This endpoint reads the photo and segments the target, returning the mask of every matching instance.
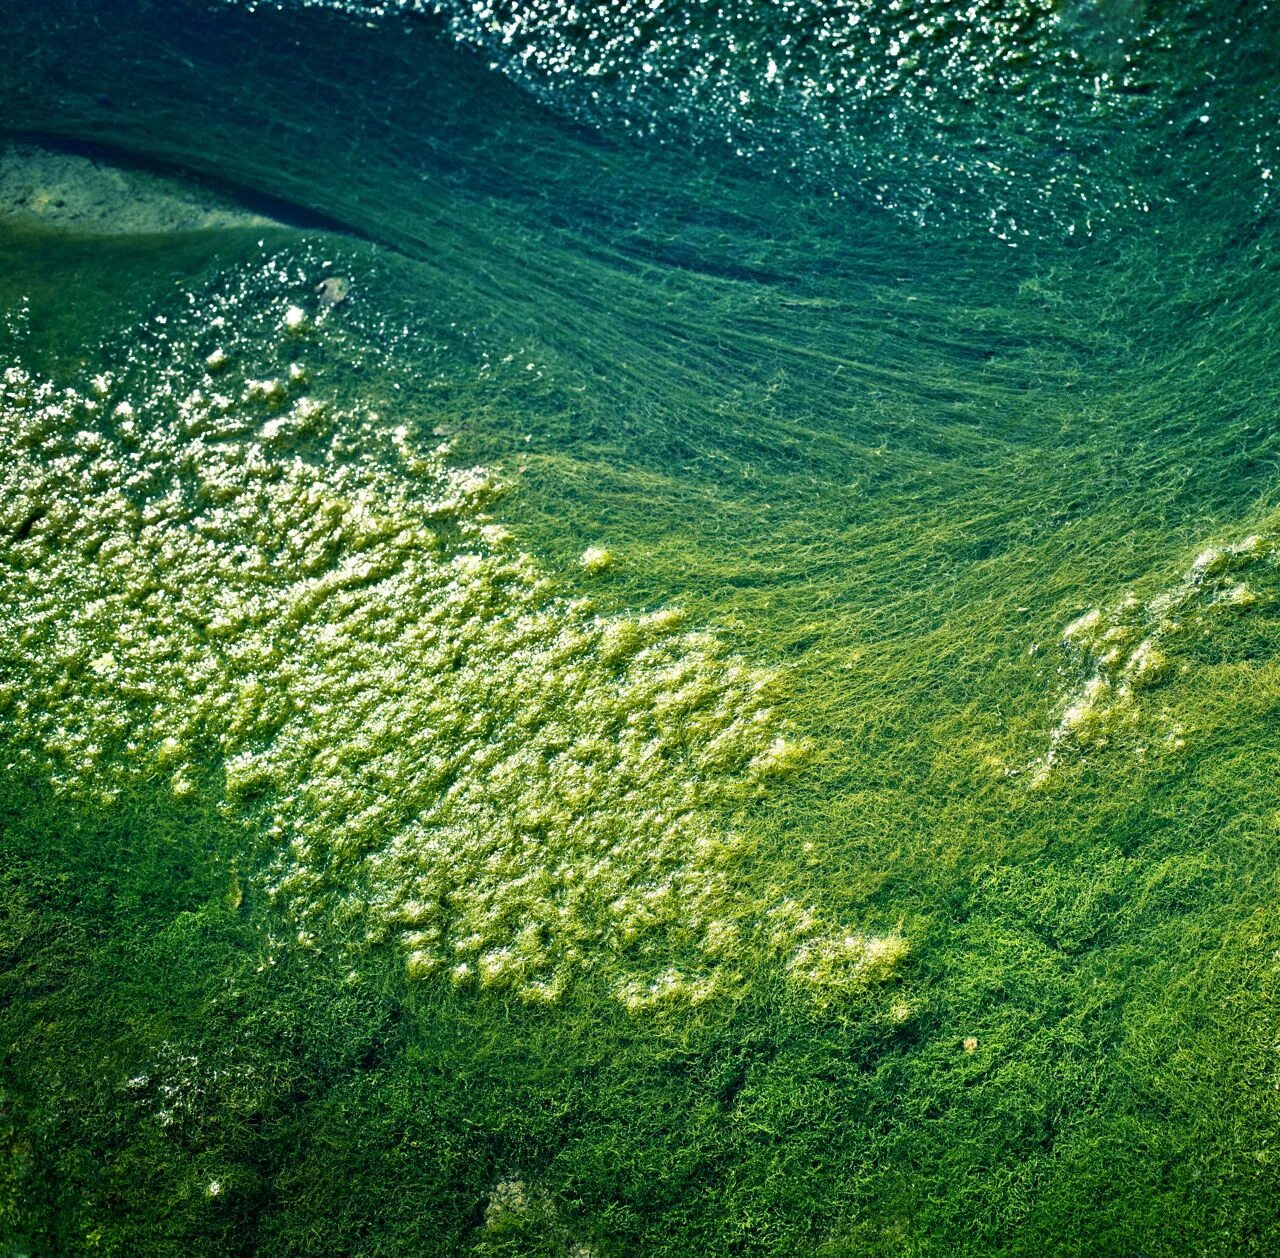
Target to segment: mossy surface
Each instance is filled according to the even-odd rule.
[[[1271,1254],[1277,1247],[1278,718],[1276,222],[1254,189],[1212,184],[1196,208],[1163,204],[1109,239],[1008,247],[989,235],[920,233],[854,197],[835,202],[720,159],[619,146],[548,117],[415,19],[369,27],[327,12],[186,8],[162,29],[142,11],[104,25],[94,4],[0,14],[0,33],[32,54],[0,87],[4,122],[112,143],[337,217],[366,238],[275,227],[100,241],[8,225],[0,234],[5,499],[0,504],[0,843],[0,1237],[15,1254]]]

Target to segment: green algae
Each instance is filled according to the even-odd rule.
[[[45,778],[67,796],[113,804],[130,779],[164,777],[178,802],[196,793],[196,759],[222,776],[216,807],[229,813],[251,804],[280,856],[269,893],[289,906],[300,947],[318,946],[364,905],[366,940],[402,939],[410,973],[554,1002],[579,973],[614,968],[610,988],[629,1010],[731,995],[774,952],[798,985],[855,995],[890,976],[906,945],[832,929],[818,913],[745,883],[750,841],[718,819],[804,758],[774,709],[776,684],[668,608],[632,618],[594,616],[588,599],[559,597],[530,556],[512,550],[484,510],[499,488],[482,468],[450,468],[447,444],[415,450],[404,423],[389,427],[374,412],[334,415],[309,366],[332,304],[311,316],[296,301],[314,276],[271,256],[252,275],[229,277],[151,320],[162,329],[145,360],[150,386],[101,370],[83,391],[35,380],[17,364],[4,369],[0,433],[11,454],[1,486],[7,534],[2,709],[13,744],[11,769]],[[261,380],[246,360],[268,328],[290,369]],[[586,572],[605,571],[607,551],[587,549]]]
[[[1274,536],[1275,222],[1224,192],[1189,219],[1157,212],[1148,235],[1012,261],[982,242],[914,238],[871,213],[773,189],[762,213],[758,182],[634,159],[522,121],[494,179],[478,161],[421,190],[403,177],[422,154],[393,113],[357,118],[362,160],[333,181],[328,132],[278,64],[253,105],[211,73],[206,160],[377,229],[399,255],[346,240],[242,237],[95,251],[12,236],[1,277],[31,374],[87,396],[105,371],[135,414],[105,421],[102,450],[68,448],[69,469],[119,468],[135,457],[117,423],[175,433],[176,400],[149,402],[172,347],[111,333],[120,311],[174,317],[174,283],[216,258],[208,283],[290,254],[266,301],[237,307],[232,332],[184,350],[173,378],[189,386],[220,347],[228,358],[205,389],[233,400],[161,452],[160,467],[196,440],[262,445],[262,475],[286,468],[343,512],[317,522],[378,550],[380,521],[435,498],[449,468],[493,468],[506,493],[429,521],[443,555],[480,554],[499,572],[527,554],[556,620],[634,650],[643,618],[681,608],[662,640],[679,652],[696,626],[714,634],[710,657],[774,676],[774,716],[807,755],[791,774],[730,801],[719,821],[746,840],[742,895],[812,906],[858,935],[911,942],[898,983],[815,1001],[787,984],[795,952],[760,960],[734,998],[674,1002],[660,1019],[610,997],[610,965],[548,1006],[406,970],[406,922],[369,941],[370,883],[338,859],[318,919],[300,923],[260,874],[279,858],[269,776],[226,808],[220,720],[195,742],[147,727],[140,760],[114,802],[52,788],[43,758],[5,776],[4,1225],[34,1252],[559,1253],[1270,1253],[1276,1241],[1276,636],[1270,542],[1249,562],[1195,556]],[[68,92],[56,117],[151,149],[181,151],[171,63],[143,57],[140,113],[110,116]],[[1027,789],[1072,698],[1102,669],[1114,692],[1151,636],[1164,661],[1092,745],[1066,739],[1041,787]],[[315,17],[312,55],[335,66],[386,53],[379,89],[403,110],[408,76],[389,42]],[[316,266],[357,280],[311,343],[283,326],[292,304],[317,323]],[[4,510],[16,551],[77,522],[32,516],[30,475]],[[65,694],[100,693],[108,664],[86,648]],[[479,143],[445,103],[431,145]],[[351,424],[370,449],[326,462],[330,434]],[[231,737],[270,738],[297,716],[273,712]],[[262,439],[305,395],[327,409]],[[697,958],[678,948],[644,973],[646,986]],[[262,698],[227,689],[227,710],[256,720]],[[773,745],[773,728],[739,746],[738,770]],[[332,779],[345,791],[385,732]],[[423,494],[396,489],[411,459],[421,463]],[[231,464],[228,506],[242,499],[245,467]],[[615,561],[592,574],[579,561],[595,546]],[[368,524],[343,515],[366,483]],[[199,572],[169,597],[212,593]],[[273,113],[278,131],[254,137],[254,112]],[[362,587],[329,595],[369,608]],[[280,385],[247,402],[248,380]],[[343,919],[335,889],[356,887]]]
[[[1242,614],[1275,601],[1267,588],[1277,566],[1278,552],[1263,533],[1253,533],[1236,543],[1202,549],[1177,582],[1142,602],[1131,592],[1106,612],[1095,608],[1074,620],[1062,633],[1063,648],[1084,680],[1069,696],[1061,718],[1050,735],[1050,747],[1033,772],[1031,782],[1043,786],[1063,753],[1106,747],[1123,728],[1132,735],[1142,718],[1139,693],[1167,682],[1173,669],[1185,675],[1194,667],[1194,653],[1179,648],[1180,640],[1211,638],[1223,612]],[[1171,702],[1158,709],[1166,728],[1161,732],[1146,721],[1147,739],[1132,746],[1139,760],[1148,756],[1148,742],[1157,737],[1166,750],[1182,752],[1186,745],[1183,726],[1171,718],[1177,707]],[[1251,573],[1262,580],[1261,593],[1239,577]]]

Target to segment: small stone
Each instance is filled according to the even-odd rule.
[[[339,276],[332,276],[324,279],[317,284],[315,290],[319,297],[319,304],[324,308],[335,306],[346,299],[350,291],[350,282],[347,278]]]

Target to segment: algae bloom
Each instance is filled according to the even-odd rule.
[[[487,512],[500,487],[484,468],[453,466],[447,443],[418,447],[408,431],[427,431],[431,416],[397,415],[394,427],[363,408],[341,414],[323,389],[324,333],[313,330],[288,266],[270,258],[255,275],[234,278],[173,312],[145,370],[102,378],[90,393],[40,380],[11,364],[0,400],[0,434],[14,453],[1,475],[12,554],[3,574],[5,707],[21,742],[17,760],[74,796],[112,800],[134,781],[164,774],[177,801],[207,790],[225,815],[261,818],[278,852],[268,890],[294,920],[300,945],[353,933],[367,945],[398,940],[412,977],[554,1002],[580,977],[598,977],[630,1011],[701,1002],[745,989],[749,967],[777,956],[791,983],[820,997],[855,996],[892,976],[906,944],[844,931],[817,912],[786,910],[745,876],[753,845],[731,814],[804,758],[783,712],[784,679],[739,657],[671,610],[604,616],[512,543]],[[290,372],[252,376],[257,337],[275,325],[294,359]],[[592,546],[580,564],[589,575],[611,566],[610,552]]]

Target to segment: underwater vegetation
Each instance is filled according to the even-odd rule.
[[[1050,735],[1050,748],[1034,772],[1032,782],[1043,784],[1064,750],[1104,747],[1121,729],[1134,727],[1140,719],[1139,693],[1166,682],[1177,659],[1179,638],[1212,636],[1214,619],[1226,613],[1244,613],[1276,597],[1268,587],[1280,563],[1280,552],[1265,534],[1253,533],[1238,542],[1220,547],[1211,545],[1199,553],[1177,583],[1142,602],[1131,592],[1109,610],[1092,609],[1071,622],[1062,633],[1062,645],[1088,679],[1069,696],[1061,719]],[[1170,723],[1163,740],[1167,749],[1180,750],[1186,745],[1178,725]],[[1240,578],[1253,572],[1265,583],[1261,592]],[[1136,745],[1133,752],[1141,759],[1149,753],[1147,745]],[[1189,662],[1177,662],[1178,671],[1186,673],[1194,666]]]
[[[1272,1255],[1280,1245],[1280,749],[1280,573],[1274,13],[1268,4],[582,6],[54,0],[0,7],[0,46],[25,50],[0,78],[0,125],[26,146],[1,175],[0,358],[0,1252],[33,1255],[955,1255]]]
[[[125,364],[147,363],[146,393],[131,389],[130,371],[97,373],[79,389],[37,381],[16,364],[4,369],[0,437],[11,454],[0,480],[8,542],[2,601],[4,704],[15,769],[44,777],[60,792],[112,804],[125,778],[164,778],[178,801],[198,791],[193,759],[222,778],[214,807],[229,812],[252,803],[281,859],[270,893],[290,904],[302,945],[329,938],[361,914],[369,940],[395,934],[407,947],[409,972],[553,1002],[579,971],[612,970],[611,989],[628,1009],[704,1000],[742,985],[749,962],[776,952],[789,978],[822,993],[853,993],[890,976],[906,945],[833,927],[817,911],[743,879],[751,840],[717,818],[804,759],[804,748],[773,709],[779,680],[737,657],[670,607],[637,616],[595,615],[589,597],[556,597],[549,579],[485,510],[499,489],[485,469],[449,467],[447,442],[418,450],[396,417],[333,412],[314,364],[335,305],[305,298],[318,276],[270,257],[255,275],[229,277],[126,336]],[[579,565],[590,577],[610,568],[608,551],[587,547]]]

